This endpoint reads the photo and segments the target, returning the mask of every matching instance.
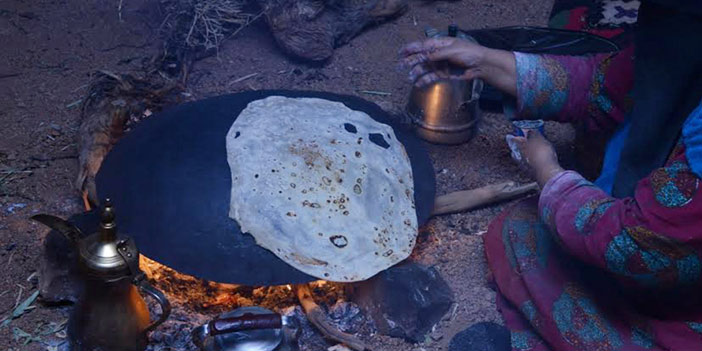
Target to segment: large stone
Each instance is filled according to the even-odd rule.
[[[82,286],[82,280],[77,269],[78,252],[74,244],[56,230],[51,230],[44,240],[43,254],[41,258],[40,268],[39,289],[41,297],[44,302],[53,303],[76,302]],[[98,229],[98,216],[92,216],[87,213],[81,213],[71,217],[68,221],[83,231],[84,236],[91,234]]]
[[[449,287],[434,268],[422,266],[412,262],[406,262],[386,270],[367,281],[355,285],[352,299],[359,304],[366,314],[372,318],[380,333],[391,336],[403,338],[415,342],[421,342],[432,328],[448,311],[453,302],[453,294]]]
[[[489,322],[481,322],[473,325],[454,336],[449,345],[449,351],[467,351],[471,350],[492,351],[511,351],[511,347],[510,332],[504,326]]]
[[[320,350],[325,350],[331,346],[324,338],[315,326],[308,320],[306,315],[301,306],[298,305],[285,308],[279,312],[284,316],[290,317],[296,320],[300,329],[296,340],[290,340],[286,345],[293,350],[305,351]]]
[[[39,290],[41,297],[44,302],[53,303],[76,302],[79,294],[80,279],[75,267],[77,259],[77,251],[73,245],[64,237],[59,233],[55,231],[50,231],[44,242],[43,256],[41,258],[39,273]]]
[[[341,331],[352,334],[358,333],[364,325],[366,320],[358,305],[354,303],[340,300],[337,303],[330,307],[328,312],[330,317]]]

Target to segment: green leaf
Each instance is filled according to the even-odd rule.
[[[14,309],[10,315],[5,317],[0,325],[0,329],[9,325],[11,321],[21,316],[25,313],[35,308],[34,306],[31,306],[39,295],[39,291],[37,290],[25,300],[21,303]]]
[[[60,333],[66,327],[68,320],[66,319],[59,322],[50,322],[47,324],[42,326],[40,334],[44,336]]]
[[[16,327],[14,328],[13,329],[13,339],[16,341],[20,341],[24,344],[22,345],[27,345],[31,343],[32,342],[41,342],[41,338],[40,337],[36,337],[32,335],[17,327]]]
[[[15,341],[19,341],[22,338],[30,338],[33,336],[18,327],[16,327],[12,329],[13,334],[13,338]]]
[[[27,310],[33,309],[34,308],[29,306],[35,301],[39,294],[39,291],[37,290],[24,301],[21,303],[13,310],[11,319],[14,319],[19,317],[24,314]]]

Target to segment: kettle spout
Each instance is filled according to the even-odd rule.
[[[51,215],[43,214],[39,214],[31,217],[31,219],[59,232],[73,244],[77,246],[79,242],[84,236],[82,232],[77,227],[65,220],[58,217]]]

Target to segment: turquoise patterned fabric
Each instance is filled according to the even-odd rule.
[[[682,133],[684,142],[686,147],[686,155],[689,164],[692,170],[698,177],[702,178],[702,101],[699,106],[694,110],[684,125]]]

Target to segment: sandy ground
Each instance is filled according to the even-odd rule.
[[[78,100],[85,94],[89,74],[99,69],[123,72],[138,66],[139,60],[148,57],[158,45],[142,18],[128,6],[120,23],[115,6],[77,0],[46,0],[36,1],[4,0],[0,5],[0,175],[0,309],[0,320],[35,290],[41,243],[47,231],[26,219],[39,211],[66,217],[81,211],[81,203],[72,185],[77,169]],[[403,43],[421,38],[425,24],[441,28],[453,22],[466,29],[513,25],[545,25],[552,1],[537,2],[522,0],[468,0],[452,2],[424,2],[413,0],[409,11],[397,20],[366,31],[347,45],[337,50],[331,62],[321,67],[313,67],[290,61],[279,52],[264,23],[257,22],[223,45],[218,55],[199,62],[192,73],[187,93],[194,99],[250,89],[290,89],[319,90],[358,95],[389,109],[404,106],[409,89],[404,73],[396,69],[396,52]],[[438,269],[454,291],[456,298],[455,311],[441,322],[427,342],[413,346],[397,339],[378,337],[370,342],[379,350],[445,350],[453,334],[478,321],[502,321],[494,305],[495,293],[487,287],[485,277],[487,271],[480,236],[504,205],[435,219],[431,230],[419,246],[422,260]],[[453,147],[428,146],[435,163],[439,194],[509,180],[528,182],[531,178],[512,162],[503,138],[511,129],[500,115],[487,115],[476,138],[468,144]],[[16,327],[33,335],[67,318],[67,307],[46,307],[38,302],[35,307],[0,330],[0,350],[55,350],[56,345],[34,342],[25,345]],[[572,133],[566,129],[549,126],[548,130],[558,142],[560,150],[566,151]],[[363,90],[382,91],[388,95],[364,95]],[[252,78],[237,80],[253,73]]]

